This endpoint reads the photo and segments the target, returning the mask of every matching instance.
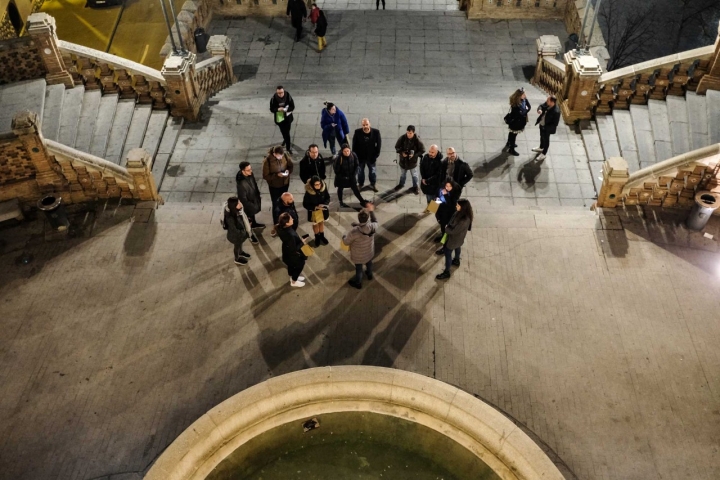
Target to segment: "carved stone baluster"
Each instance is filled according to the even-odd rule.
[[[150,81],[150,95],[153,101],[153,109],[167,109],[168,105],[165,100],[165,91],[160,83],[156,81]]]
[[[133,89],[132,82],[132,78],[130,77],[125,69],[115,69],[115,81],[120,91],[120,99],[131,99],[135,100],[137,97]]]
[[[133,79],[134,89],[137,95],[138,103],[145,104],[152,104],[152,98],[150,95],[150,86],[144,76],[140,75],[133,75]]]
[[[107,94],[118,93],[119,90],[115,82],[114,73],[111,66],[106,63],[101,63],[99,66],[99,78],[102,88],[103,94]]]

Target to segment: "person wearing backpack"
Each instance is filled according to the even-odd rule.
[[[227,232],[227,238],[234,246],[234,263],[238,265],[244,266],[248,264],[248,260],[252,255],[243,251],[243,245],[244,241],[250,238],[250,224],[243,210],[243,206],[236,196],[228,198],[224,205],[222,226]]]
[[[445,241],[443,245],[443,252],[445,256],[445,267],[444,271],[435,277],[439,280],[449,279],[451,275],[450,271],[452,266],[460,266],[460,261],[461,249],[468,231],[471,229],[473,220],[473,209],[468,199],[459,199],[455,207],[456,211],[446,226]],[[454,259],[452,258],[453,250],[456,253]]]
[[[363,263],[366,268],[366,275],[369,281],[373,279],[372,266],[372,262],[374,255],[375,234],[379,225],[374,213],[374,205],[368,202],[367,206],[358,213],[358,222],[354,222],[351,229],[347,234],[343,236],[343,242],[350,247],[350,258],[356,269],[355,276],[349,280],[348,284],[357,289],[362,289],[362,283]]]

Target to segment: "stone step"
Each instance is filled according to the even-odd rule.
[[[644,105],[631,105],[630,110],[637,149],[637,154],[640,168],[645,168],[656,163],[656,158],[653,135],[648,106]]]
[[[101,90],[93,90],[91,91],[86,91],[83,97],[83,103],[78,124],[78,131],[74,145],[67,145],[84,152],[89,152],[98,115],[102,94]]]
[[[89,153],[104,159],[114,119],[119,98],[118,94],[109,94],[102,97],[100,102],[99,109]]]
[[[152,110],[143,141],[141,146],[154,158],[157,152],[166,124],[168,116],[168,110]]]
[[[153,161],[152,171],[156,184],[158,190],[160,190],[167,166],[185,120],[181,118],[168,117],[164,131],[156,154]]]
[[[613,115],[598,115],[596,118],[597,129],[602,147],[602,149],[605,159],[621,156],[621,152],[617,137],[615,124]]]
[[[43,137],[54,141],[58,141],[60,126],[61,113],[65,96],[65,86],[61,84],[57,85],[47,85],[45,92],[45,97],[43,113],[42,128]]]
[[[112,127],[111,129],[105,154],[105,159],[114,163],[120,165],[123,149],[133,115],[135,106],[135,101],[131,100],[120,100],[117,105]]]
[[[65,90],[65,98],[64,98],[61,112],[60,127],[58,138],[58,142],[70,147],[74,147],[78,133],[78,127],[83,103],[83,99],[85,91],[84,86],[77,86],[73,88]]]
[[[687,113],[688,119],[690,149],[693,150],[706,146],[710,144],[710,139],[708,125],[708,120],[710,116],[708,98],[705,96],[698,95],[694,92],[687,91],[686,96]]]
[[[11,128],[12,120],[16,113],[26,110],[36,113],[40,121],[43,120],[46,83],[44,79],[37,79],[18,82],[5,85],[0,85],[0,133],[4,133],[11,132]]]
[[[673,156],[672,149],[672,145],[667,105],[665,101],[657,100],[648,100],[648,106],[653,134],[656,157],[656,162],[660,162]]]
[[[618,141],[623,158],[627,161],[630,174],[640,170],[640,163],[638,153],[638,148],[636,143],[632,116],[629,110],[615,110],[613,113]]]
[[[123,149],[120,161],[120,165],[124,166],[125,159],[131,149],[141,147],[143,142],[152,111],[152,107],[149,105],[141,105],[139,104],[135,106],[132,118]]]
[[[673,157],[691,151],[690,145],[688,119],[688,106],[684,97],[676,96],[667,96],[666,101],[669,119]],[[702,114],[704,117],[704,108]]]
[[[707,116],[708,124],[712,126],[708,133],[708,145],[713,144],[720,143],[720,91],[712,90],[708,90],[706,94],[707,112]]]

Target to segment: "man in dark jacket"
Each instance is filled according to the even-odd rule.
[[[404,186],[406,180],[407,172],[411,171],[413,186],[411,190],[414,194],[419,195],[417,165],[419,160],[425,152],[424,146],[419,137],[415,132],[415,127],[411,124],[407,128],[406,134],[401,136],[397,141],[394,148],[399,155],[399,165],[402,170],[400,177],[399,183],[395,188],[396,191],[401,190]]]
[[[540,147],[533,149],[534,152],[539,152],[540,154],[536,159],[540,161],[545,159],[549,148],[550,140],[550,135],[555,133],[560,120],[561,114],[560,110],[556,103],[557,99],[554,95],[550,95],[545,102],[538,108],[537,112],[539,116],[536,122],[540,129]]]
[[[290,134],[291,124],[293,120],[292,114],[295,107],[294,102],[290,94],[284,90],[282,85],[276,87],[276,92],[270,100],[270,110],[274,115],[274,119],[280,130],[283,138],[283,145],[289,154],[293,154]]]
[[[429,203],[437,198],[441,181],[445,178],[443,168],[442,161],[443,157],[437,145],[431,145],[427,154],[424,155],[420,164],[421,188],[422,192],[426,195],[427,202]]]
[[[458,157],[453,147],[449,147],[446,152],[447,156],[442,162],[442,173],[441,178],[451,177],[450,178],[464,188],[473,176],[473,172],[469,165]]]
[[[289,0],[287,6],[286,15],[290,17],[292,26],[296,29],[295,41],[297,42],[300,40],[302,32],[302,25],[308,15],[307,9],[304,0]]]
[[[334,183],[337,188],[338,199],[341,207],[349,207],[343,201],[343,189],[347,187],[351,189],[363,207],[368,203],[361,195],[357,185],[356,177],[358,165],[358,160],[356,155],[351,150],[349,144],[343,144],[340,152],[333,159],[333,168],[335,175],[335,179]]]
[[[260,192],[253,174],[251,164],[245,161],[240,163],[239,168],[240,169],[236,176],[237,192],[237,196],[243,206],[245,212],[251,224],[251,229],[257,229],[264,228],[265,225],[257,222],[255,216],[261,211],[261,201]],[[258,241],[253,231],[250,237],[252,243],[257,245]]]
[[[287,213],[293,218],[293,222],[292,229],[297,230],[299,223],[299,219],[297,211],[294,202],[294,198],[292,194],[288,192],[282,194],[281,198],[280,198],[275,207],[275,215],[277,219],[283,213]]]
[[[319,152],[319,148],[317,144],[311,144],[300,162],[300,177],[303,183],[307,184],[308,180],[314,176],[317,176],[323,180],[326,178],[326,170],[324,158],[322,156]]]
[[[365,166],[368,166],[370,187],[374,192],[378,191],[376,187],[376,162],[381,150],[381,136],[379,130],[371,127],[369,119],[363,118],[361,122],[362,127],[354,131],[352,143],[352,150],[357,155],[359,164],[357,179],[359,188],[362,189],[364,185],[365,175]]]

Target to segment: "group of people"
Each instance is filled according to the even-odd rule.
[[[515,142],[517,135],[523,132],[525,127],[529,120],[528,115],[531,109],[531,105],[527,99],[524,89],[520,88],[511,95],[509,100],[510,106],[510,110],[504,119],[509,129],[508,139],[504,148],[510,155],[517,156],[520,154],[514,149],[518,146]],[[550,135],[555,134],[561,117],[561,113],[554,95],[550,95],[542,105],[537,109],[538,117],[535,124],[539,126],[540,134],[540,146],[531,150],[539,154],[535,159],[541,163],[546,157],[550,143]]]
[[[313,3],[309,15],[304,0],[289,0],[286,9],[286,15],[291,19],[291,24],[296,31],[295,37],[295,41],[299,42],[302,37],[303,28],[303,24],[308,18],[315,27],[314,33],[318,41],[318,51],[321,52],[327,45],[325,38],[328,25],[327,18],[324,12],[315,4]]]

